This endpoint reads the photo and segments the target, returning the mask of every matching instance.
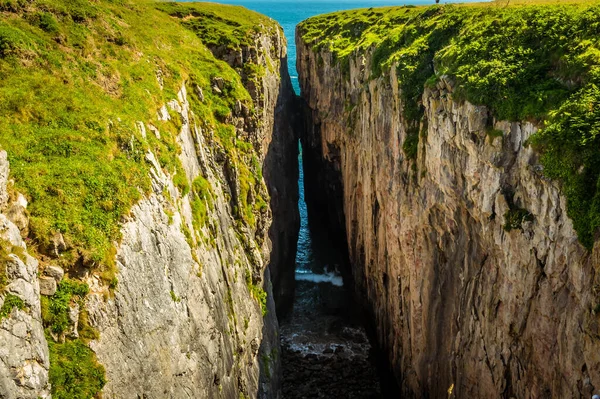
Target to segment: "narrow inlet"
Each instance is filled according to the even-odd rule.
[[[379,379],[372,354],[371,346],[351,294],[351,288],[345,286],[339,268],[345,257],[333,244],[324,227],[309,223],[304,193],[304,173],[302,165],[302,147],[299,154],[299,208],[301,220],[296,261],[296,291],[293,310],[281,323],[281,334],[283,377],[283,397],[287,399],[304,398],[381,398]]]

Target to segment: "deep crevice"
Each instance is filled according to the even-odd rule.
[[[282,351],[283,397],[289,399],[308,397],[337,398],[378,398],[399,397],[399,392],[390,372],[386,356],[382,355],[376,332],[373,315],[368,312],[356,288],[348,251],[343,203],[343,188],[339,171],[318,157],[312,146],[319,142],[318,135],[301,134],[302,147],[309,150],[300,151],[299,204],[301,223],[296,261],[296,292],[293,311],[280,316]],[[318,129],[307,115],[308,108],[300,101],[304,117],[301,128]],[[317,137],[316,143],[307,143],[307,137]],[[330,155],[339,160],[340,155],[330,151]]]

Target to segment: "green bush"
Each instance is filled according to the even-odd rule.
[[[412,160],[416,160],[418,152],[419,136],[418,132],[413,131],[408,133],[403,144],[403,151],[407,159]]]
[[[531,213],[524,209],[518,208],[514,209],[510,209],[504,214],[505,219],[505,223],[503,227],[506,232],[516,229],[522,229],[522,223],[526,221],[532,221],[533,217]]]
[[[588,248],[592,248],[596,232],[600,226],[600,90],[596,84],[591,83],[573,95],[556,110],[550,113],[545,128],[530,138],[530,143],[542,153],[541,162],[544,167],[543,173],[547,176],[562,181],[562,189],[567,198],[567,215],[572,219],[580,241]]]
[[[41,13],[35,15],[35,21],[40,28],[45,31],[49,33],[57,33],[59,30],[59,26],[55,18],[52,14],[45,12]]]
[[[10,315],[15,308],[22,310],[25,308],[25,304],[21,298],[15,295],[11,294],[7,294],[4,298],[4,302],[0,310],[0,321],[6,317]]]
[[[64,279],[59,283],[56,293],[52,297],[41,296],[42,314],[43,321],[45,327],[49,328],[52,333],[59,335],[63,333],[68,328],[70,323],[69,318],[69,311],[72,300],[78,302],[81,308],[83,308],[85,296],[90,292],[88,285],[74,280]]]
[[[22,31],[17,28],[9,26],[3,22],[0,22],[0,58],[4,58],[9,56],[18,54],[21,50],[25,49],[30,41],[27,37]]]
[[[104,367],[97,362],[94,352],[89,348],[81,340],[67,341],[63,343],[58,343],[49,338],[48,342],[50,357],[50,363],[49,378],[52,388],[52,397],[56,399],[87,399],[95,397],[100,393],[106,382]]]

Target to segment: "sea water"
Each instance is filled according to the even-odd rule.
[[[268,16],[277,21],[283,28],[288,44],[288,59],[289,71],[295,91],[298,95],[300,91],[296,66],[295,28],[298,23],[312,16],[343,10],[363,8],[391,6],[416,5],[430,5],[435,4],[435,0],[367,0],[331,1],[320,1],[264,0],[260,1],[254,0],[225,0],[217,2],[228,4],[240,5]],[[455,3],[458,1],[442,1],[442,3]],[[478,0],[467,0],[462,2],[470,2]]]

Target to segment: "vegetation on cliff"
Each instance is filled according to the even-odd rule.
[[[204,101],[194,101],[193,110],[204,127],[221,131],[237,100],[250,104],[250,98],[236,73],[223,62],[216,60],[196,36],[182,29],[178,22],[148,6],[127,2],[46,1],[24,2],[2,0],[0,6],[3,14],[0,31],[0,143],[8,150],[17,189],[25,193],[31,201],[31,233],[40,247],[48,247],[55,231],[62,233],[70,250],[61,256],[66,267],[80,258],[85,264],[98,269],[110,269],[114,252],[110,249],[118,239],[120,219],[150,186],[149,166],[144,159],[145,152],[152,149],[166,171],[176,176],[182,192],[187,192],[188,185],[177,157],[178,148],[175,140],[180,122],[176,118],[168,122],[158,121],[156,110],[174,97],[184,80],[191,88],[196,85],[204,90]],[[162,134],[160,140],[150,133],[145,139],[135,127],[137,120],[156,125]],[[217,135],[231,155],[235,155],[235,135]],[[223,78],[227,89],[224,94],[213,91],[211,80],[217,76]]]
[[[61,264],[71,276],[87,271],[99,276],[107,286],[115,287],[115,248],[120,239],[120,225],[134,204],[151,190],[150,165],[145,155],[152,150],[165,172],[172,176],[182,195],[192,194],[194,228],[200,230],[206,223],[207,213],[212,207],[212,189],[207,180],[200,177],[193,182],[188,181],[178,157],[180,151],[177,138],[182,122],[174,112],[167,120],[158,116],[162,106],[175,98],[182,85],[186,85],[195,124],[206,133],[208,142],[239,178],[241,195],[232,198],[232,207],[239,208],[240,224],[256,228],[255,214],[264,210],[266,193],[259,164],[249,137],[238,137],[234,122],[234,113],[243,111],[251,118],[256,118],[252,99],[239,72],[217,58],[208,47],[226,41],[225,48],[238,49],[249,43],[258,26],[279,29],[273,21],[241,8],[199,4],[178,6],[131,0],[0,0],[0,144],[8,153],[16,189],[29,199],[30,233],[29,250],[37,253],[41,261]],[[97,395],[104,384],[104,371],[87,345],[98,333],[88,325],[84,299],[89,290],[88,285],[67,278],[61,282],[55,295],[42,299],[42,312],[50,347],[52,397],[87,398]],[[69,308],[80,306],[78,338],[69,332]],[[0,285],[6,284],[2,268]]]
[[[415,144],[419,139],[418,126],[424,111],[420,101],[425,85],[434,83],[443,75],[450,75],[456,82],[454,97],[489,107],[498,120],[533,120],[543,129],[529,140],[542,153],[541,160],[546,175],[560,180],[568,202],[568,211],[582,243],[590,249],[600,222],[600,140],[598,133],[600,129],[600,91],[600,5],[590,1],[538,1],[502,2],[498,1],[486,4],[380,8],[342,12],[311,18],[300,25],[300,33],[304,41],[315,49],[329,51],[337,58],[344,73],[348,73],[351,56],[371,50],[372,79],[388,73],[391,67],[396,68],[408,129],[406,154],[409,159],[416,157]]]

